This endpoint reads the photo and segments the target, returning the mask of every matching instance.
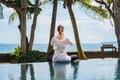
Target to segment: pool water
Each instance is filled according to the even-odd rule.
[[[105,59],[97,59],[81,60],[80,62],[76,63],[53,63],[43,62],[39,63],[17,64],[0,64],[0,80],[120,80],[120,60],[118,59],[107,58]]]

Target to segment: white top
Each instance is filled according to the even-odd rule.
[[[51,45],[54,46],[55,50],[52,60],[54,62],[68,61],[71,61],[71,57],[67,55],[66,50],[66,45],[69,44],[69,39],[65,37],[64,38],[60,40],[61,39],[57,39],[57,37],[53,37],[51,41]]]

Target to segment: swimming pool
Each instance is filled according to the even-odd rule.
[[[0,64],[0,80],[120,80],[120,60],[118,59],[106,58],[104,59],[98,59],[82,60],[78,63],[51,63],[45,62],[37,63],[21,64]]]

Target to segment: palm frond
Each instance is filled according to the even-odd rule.
[[[28,0],[28,5],[30,6],[34,6],[34,4],[30,1]]]
[[[46,1],[41,1],[41,6],[49,3],[53,2],[53,0],[44,0]]]
[[[108,19],[109,17],[109,15],[106,9],[103,9],[97,6],[94,6],[85,2],[86,1],[82,1],[81,3],[80,1],[80,8],[89,16],[95,19],[100,19],[98,20],[104,19]]]
[[[80,0],[80,2],[83,2],[90,5],[91,4],[93,0]]]
[[[16,17],[18,17],[18,13],[16,12],[14,12],[10,15],[9,20],[9,24],[11,24],[11,22],[15,21]]]

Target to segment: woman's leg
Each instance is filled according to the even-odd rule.
[[[78,60],[78,56],[76,55],[71,55],[71,62],[74,62],[77,58]]]
[[[53,55],[48,55],[47,57],[47,61],[52,62],[52,59]]]

